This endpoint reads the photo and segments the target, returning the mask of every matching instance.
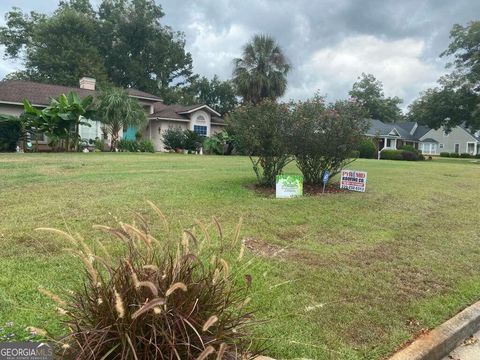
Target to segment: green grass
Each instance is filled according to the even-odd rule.
[[[57,227],[80,233],[89,239],[103,235],[91,230],[91,224],[113,223],[114,219],[131,221],[133,211],[148,212],[147,198],[159,205],[178,227],[190,227],[196,218],[207,221],[216,214],[225,228],[233,229],[240,216],[244,217],[243,237],[249,236],[286,250],[276,258],[262,257],[251,270],[254,280],[253,306],[258,310],[258,318],[269,320],[257,329],[257,338],[269,338],[268,355],[282,359],[304,358],[317,359],[382,359],[424,328],[434,327],[480,297],[480,241],[479,234],[480,162],[472,160],[443,159],[421,162],[405,162],[358,160],[348,168],[368,171],[368,193],[347,193],[278,201],[255,193],[245,187],[255,180],[248,158],[232,157],[191,156],[175,154],[101,154],[0,154],[0,328],[7,322],[14,322],[8,329],[17,339],[26,336],[23,329],[30,325],[47,329],[54,334],[61,334],[63,330],[53,305],[35,290],[41,285],[58,292],[77,286],[82,278],[81,266],[61,249],[66,246],[60,237],[32,231],[39,226]],[[287,172],[299,172],[291,164]]]

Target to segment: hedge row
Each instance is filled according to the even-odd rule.
[[[459,158],[480,158],[480,154],[472,155],[468,153],[460,153],[462,154],[455,153],[441,152],[440,155],[440,157]]]
[[[381,159],[390,160],[401,160],[412,161],[425,160],[424,156],[416,151],[404,150],[384,150],[380,152],[380,157]]]

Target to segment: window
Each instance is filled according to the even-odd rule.
[[[207,136],[207,126],[195,125],[194,126],[194,132],[202,136]]]
[[[442,149],[444,148],[444,144],[440,143],[442,144],[439,144],[439,148]]]
[[[196,122],[201,123],[205,123],[206,121],[205,117],[202,115],[198,115],[196,119]]]
[[[44,142],[46,141],[46,137],[44,133],[36,132],[32,134],[32,139],[30,140],[35,141]]]
[[[460,150],[460,144],[456,143],[458,144],[454,144],[454,152],[457,154],[459,154]]]
[[[420,145],[420,149],[422,154],[431,155],[435,155],[437,152],[437,144],[435,143],[427,142],[425,143],[421,143]]]
[[[392,143],[392,139],[387,139],[386,147],[389,148],[390,148]]]

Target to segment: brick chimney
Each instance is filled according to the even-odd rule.
[[[95,90],[96,85],[96,81],[94,78],[86,77],[82,77],[79,82],[80,84],[80,88],[83,89],[91,90]]]

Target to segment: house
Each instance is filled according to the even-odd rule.
[[[177,127],[194,131],[204,136],[210,136],[222,130],[225,124],[220,114],[208,106],[200,104],[191,106],[173,105],[165,105],[158,96],[134,89],[126,89],[130,97],[137,99],[145,111],[148,121],[147,126],[141,130],[143,138],[152,140],[156,151],[164,151],[162,135],[167,129]],[[90,95],[95,97],[97,95],[95,78],[82,77],[79,82],[79,87],[72,87],[39,83],[35,82],[19,80],[0,81],[0,114],[19,116],[23,111],[23,100],[28,99],[36,108],[43,108],[49,105],[51,99],[70,92],[75,92],[82,98]],[[96,121],[89,121],[91,126],[80,126],[79,132],[82,139],[106,138],[100,123]],[[38,138],[39,150],[49,150],[48,139],[41,133]],[[125,138],[135,138],[136,129],[124,129],[121,135]]]
[[[453,128],[450,132],[446,132],[443,127],[437,130],[421,125],[415,122],[389,123],[385,123],[379,120],[372,119],[370,122],[370,127],[365,135],[371,138],[377,138],[379,142],[379,149],[398,149],[405,145],[410,145],[419,150],[426,155],[438,155],[442,152],[457,153],[467,153],[475,155],[480,153],[480,138],[473,134],[464,125]]]

